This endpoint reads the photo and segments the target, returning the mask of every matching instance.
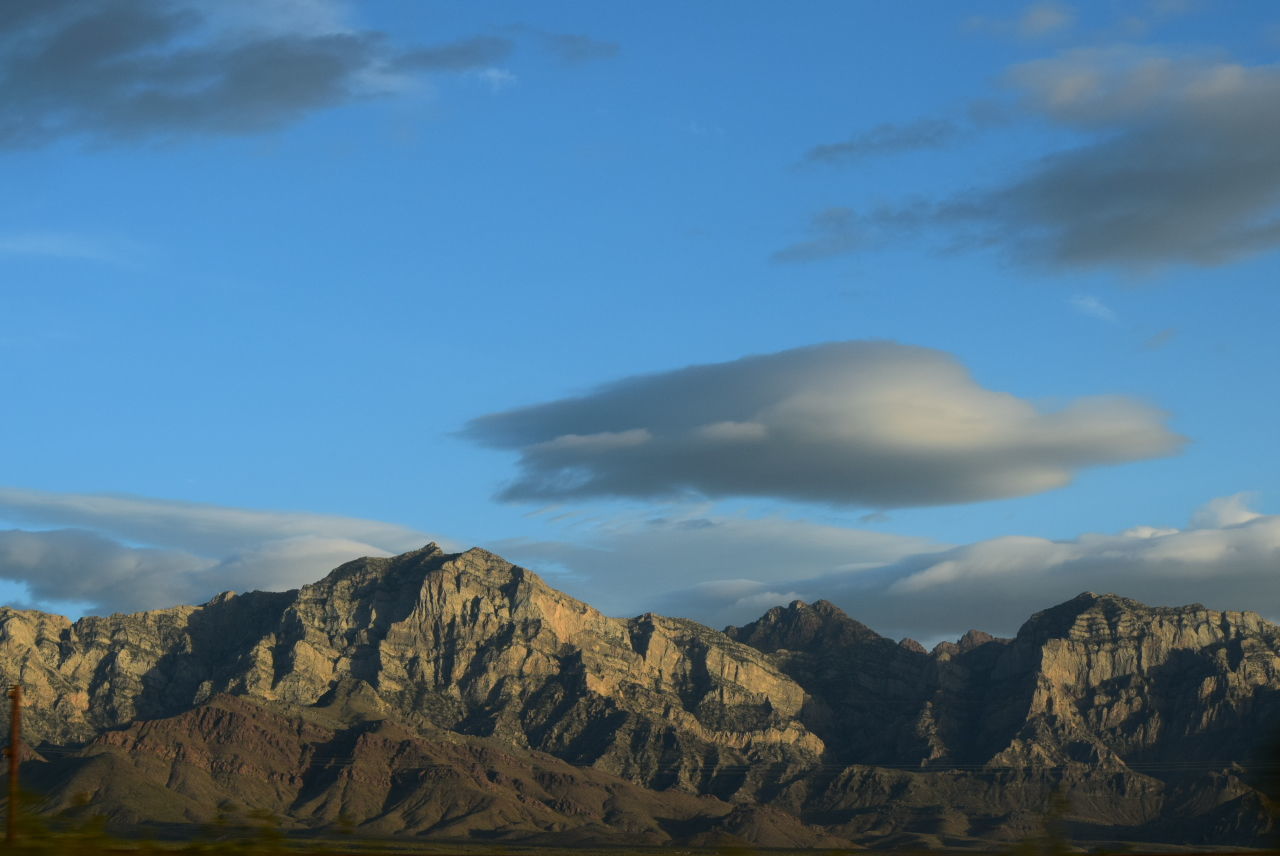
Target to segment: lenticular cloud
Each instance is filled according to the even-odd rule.
[[[831,343],[619,380],[585,395],[479,417],[466,425],[463,435],[485,446],[518,451],[520,474],[500,495],[506,500],[537,501],[594,497],[763,496],[850,506],[893,507],[956,503],[1032,494],[1066,485],[1080,468],[1157,457],[1175,452],[1184,440],[1166,429],[1162,413],[1138,401],[1119,397],[1082,398],[1056,411],[1043,411],[1024,399],[980,386],[960,363],[944,352],[881,341]]]

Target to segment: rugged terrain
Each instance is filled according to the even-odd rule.
[[[1012,640],[974,632],[932,650],[885,639],[827,602],[775,608],[750,625],[720,631],[665,617],[609,618],[483,549],[450,556],[433,545],[393,559],[360,559],[295,592],[223,594],[204,605],[79,620],[0,608],[0,673],[27,693],[25,779],[43,793],[46,811],[103,813],[116,828],[181,833],[222,818],[268,813],[290,829],[355,829],[365,834],[538,840],[719,843],[745,841],[774,846],[977,846],[1035,835],[1055,804],[1075,838],[1249,845],[1269,828],[1265,802],[1249,778],[1280,719],[1280,628],[1251,613],[1150,607],[1117,596],[1086,594],[1033,616]]]

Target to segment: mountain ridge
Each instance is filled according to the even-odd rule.
[[[716,801],[717,809],[664,826],[654,815],[640,825],[658,841],[763,831],[761,840],[871,842],[904,839],[923,846],[1008,839],[1035,826],[1035,802],[1060,787],[1080,802],[1079,827],[1155,840],[1172,830],[1227,823],[1240,844],[1267,828],[1261,797],[1243,778],[1239,766],[1255,760],[1265,728],[1280,715],[1280,628],[1249,612],[1215,612],[1202,606],[1150,607],[1123,597],[1087,593],[1033,615],[1011,640],[973,631],[930,652],[885,638],[826,601],[775,607],[750,624],[718,630],[654,614],[615,619],[551,587],[534,573],[479,548],[452,555],[431,544],[398,557],[357,559],[294,591],[219,594],[202,605],[70,620],[29,610],[0,609],[0,674],[27,689],[27,733],[68,782],[122,747],[112,741],[149,722],[178,736],[234,699],[252,706],[281,733],[310,724],[344,734],[380,721],[419,741],[473,739],[515,758],[549,757],[649,795],[655,812],[674,810],[657,795],[679,793]],[[581,815],[516,811],[510,836],[575,833],[610,840],[627,833],[593,810]],[[480,827],[420,823],[387,806],[361,823],[399,834],[481,834]],[[132,777],[183,776],[199,753],[131,765],[126,752],[113,762]],[[302,827],[332,825],[336,817],[275,792],[273,809]],[[142,814],[115,791],[98,789],[120,825],[141,823]],[[431,802],[428,785],[400,783],[393,791]],[[234,787],[209,784],[197,792],[233,800]],[[290,782],[315,778],[302,767],[277,771]]]

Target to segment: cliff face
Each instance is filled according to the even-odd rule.
[[[1280,629],[1251,613],[1219,613],[1199,607],[1153,608],[1115,596],[1086,594],[1032,617],[1013,640],[973,632],[932,652],[887,640],[824,601],[773,609],[756,622],[720,633],[692,622],[652,615],[613,619],[549,587],[534,574],[479,549],[451,556],[432,546],[392,559],[358,559],[299,591],[220,596],[202,606],[69,621],[37,612],[0,609],[0,675],[25,685],[27,735],[51,760],[43,775],[64,784],[108,768],[151,782],[199,780],[207,796],[235,791],[209,742],[235,743],[210,723],[288,720],[268,727],[278,749],[253,755],[291,785],[259,797],[299,824],[324,824],[353,810],[310,761],[318,746],[394,733],[410,757],[439,742],[498,750],[528,768],[540,756],[599,777],[597,787],[712,798],[698,810],[654,802],[637,822],[652,842],[704,836],[802,842],[851,841],[912,846],[1017,836],[1033,830],[1055,788],[1072,796],[1075,823],[1137,839],[1193,840],[1198,835],[1245,843],[1266,825],[1260,800],[1241,774],[1280,720]],[[499,799],[513,835],[594,829],[603,837],[626,831],[593,814],[558,813],[514,808]],[[467,827],[380,811],[360,817],[372,829],[459,834]],[[123,823],[145,819],[141,785],[122,791],[103,784],[94,790]],[[405,771],[394,789],[431,804],[432,780]],[[465,762],[452,755],[432,769]]]
[[[597,764],[648,784],[693,786],[703,771],[674,764],[672,759],[708,756],[741,765],[755,758],[801,764],[813,761],[825,747],[798,719],[806,694],[761,652],[692,622],[649,615],[629,620],[611,618],[547,586],[538,576],[479,549],[449,556],[433,546],[391,559],[361,559],[338,568],[320,582],[283,594],[222,595],[205,605],[68,622],[58,617],[11,610],[0,613],[0,672],[24,682],[31,710],[26,727],[34,743],[87,741],[103,729],[140,719],[169,716],[223,693],[302,706],[320,703],[344,680],[367,683],[385,713],[407,723],[499,737],[515,745],[544,749],[579,764]]]
[[[1135,765],[1222,763],[1251,760],[1280,718],[1280,628],[1249,612],[1216,612],[1199,605],[1158,609],[1118,596],[1087,593],[1032,617],[1012,640],[972,631],[957,644],[943,643],[931,653],[880,637],[827,602],[776,608],[749,626],[726,628],[726,635],[759,648],[815,699],[800,718],[847,761],[868,764],[1051,764],[1111,758]],[[850,720],[866,723],[862,729],[847,729]]]
[[[1029,661],[1036,666],[1025,719],[1002,757],[1062,757],[1063,747],[1076,752],[1112,753],[1132,765],[1209,764],[1256,759],[1260,740],[1270,739],[1280,718],[1280,628],[1249,612],[1217,612],[1197,604],[1181,608],[1153,608],[1125,598],[1087,593],[1035,616],[1024,626],[1009,649],[1007,670]],[[1059,748],[1057,756],[1046,748],[1055,742]]]

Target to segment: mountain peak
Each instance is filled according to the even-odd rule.
[[[899,641],[899,647],[916,654],[923,655],[927,655],[928,651],[920,642],[910,637],[905,637]]]
[[[444,553],[442,549],[436,542],[432,541],[417,549],[400,554],[396,557],[402,559],[425,558]]]
[[[119,750],[109,778],[123,783],[108,811],[153,792],[197,809],[234,797],[257,800],[301,824],[312,824],[318,806],[355,813],[381,829],[390,791],[363,798],[397,758],[414,770],[437,764],[467,773],[437,780],[442,801],[473,780],[492,798],[514,768],[494,758],[519,756],[562,765],[553,777],[530,773],[516,787],[522,805],[565,830],[583,821],[583,776],[614,774],[617,800],[630,806],[682,792],[697,817],[709,796],[743,805],[771,802],[779,793],[773,773],[741,775],[742,770],[785,770],[798,784],[766,808],[824,818],[855,816],[841,834],[865,836],[861,818],[877,814],[881,829],[938,831],[936,809],[961,792],[984,795],[948,816],[982,830],[1021,835],[1021,811],[1051,786],[1080,794],[1097,829],[1133,829],[1134,817],[1179,824],[1206,787],[1226,797],[1187,822],[1252,824],[1246,786],[1212,769],[1195,782],[1161,793],[1127,761],[1220,764],[1257,757],[1257,741],[1280,716],[1280,629],[1253,614],[1148,606],[1116,595],[1087,592],[1034,616],[1013,641],[972,630],[928,656],[917,642],[885,639],[829,601],[793,601],[723,635],[690,620],[651,615],[629,620],[609,618],[485,549],[448,553],[432,544],[399,556],[357,558],[298,591],[218,596],[205,605],[69,622],[37,613],[0,609],[0,679],[24,681],[28,733],[54,745],[73,746],[100,739],[92,754],[56,763],[98,765],[103,748]],[[332,760],[335,750],[378,766],[353,789],[301,758]],[[973,769],[986,763],[1025,767],[1030,789],[991,789]],[[246,765],[306,789],[245,791],[247,777],[209,775]],[[101,792],[101,779],[79,779],[62,793]],[[544,789],[562,784],[574,795],[554,798]],[[1106,782],[1093,775],[1101,758],[1108,764]],[[99,766],[82,766],[76,775],[99,776]],[[173,810],[175,824],[196,817]]]
[[[458,568],[473,573],[488,576],[499,575],[508,577],[517,566],[498,555],[479,547],[472,547],[462,552],[449,556],[446,562],[449,566]]]
[[[845,645],[857,642],[880,641],[884,638],[870,628],[851,618],[839,607],[827,600],[819,600],[811,605],[796,599],[786,607],[774,607],[755,621],[741,627],[727,627],[724,632],[730,637],[767,653],[782,649],[801,651]]]
[[[1154,624],[1195,625],[1207,622],[1229,621],[1230,615],[1252,615],[1235,613],[1216,613],[1198,602],[1174,607],[1150,606],[1137,600],[1112,593],[1097,593],[1086,591],[1067,601],[1032,615],[1018,632],[1018,638],[1037,640],[1056,638],[1115,637],[1152,632]],[[1261,619],[1245,620],[1251,626],[1258,624]]]
[[[388,557],[365,556],[351,560],[333,569],[323,579],[311,585],[332,585],[344,580],[373,578],[386,576],[404,568],[416,566],[445,555],[439,546],[433,541],[422,547],[399,555]]]

